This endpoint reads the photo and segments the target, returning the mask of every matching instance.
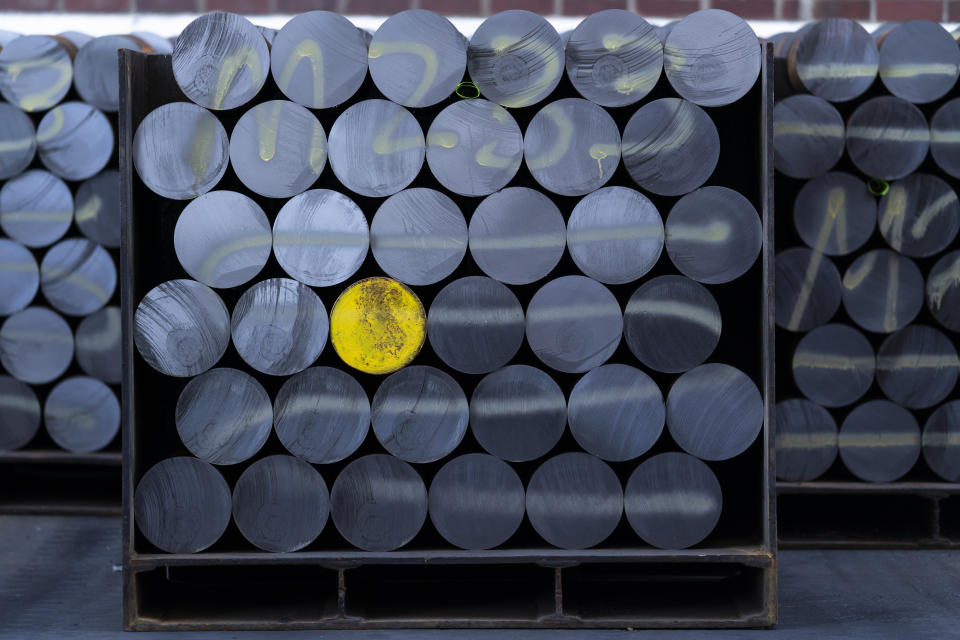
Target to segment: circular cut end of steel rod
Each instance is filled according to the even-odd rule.
[[[270,49],[257,27],[241,16],[223,11],[217,11],[202,15],[190,22],[177,38],[172,55],[173,74],[177,84],[190,100],[204,107],[217,110],[229,110],[246,104],[259,93],[265,82],[270,69]]]
[[[468,247],[468,228],[459,207],[446,195],[433,189],[415,188],[402,191],[388,198],[378,209],[370,226],[370,246],[377,264],[390,276],[409,285],[427,285],[436,283],[453,273],[461,263]]]
[[[229,162],[229,141],[224,127],[214,115],[202,107],[187,102],[173,102],[161,106],[149,113],[138,126],[134,137],[132,154],[134,166],[139,177],[150,190],[161,196],[176,200],[186,200],[194,198],[213,189],[225,173]]]
[[[114,392],[106,384],[94,378],[77,376],[68,378],[60,382],[51,390],[44,403],[44,419],[46,430],[57,445],[73,453],[85,453],[97,451],[108,445],[115,438],[120,426],[120,405]]]
[[[526,504],[527,514],[535,530],[549,544],[564,549],[583,549],[599,545],[616,529],[623,513],[623,491],[617,475],[607,464],[595,456],[577,451],[558,455],[547,460],[533,474],[527,487]]]
[[[568,417],[571,433],[584,450],[605,460],[614,461],[630,460],[638,457],[650,449],[660,437],[665,421],[665,407],[662,393],[656,383],[639,369],[624,364],[607,364],[591,370],[580,379],[569,394]]]
[[[32,306],[9,316],[0,327],[0,362],[8,373],[18,380],[31,384],[43,384],[51,382],[62,375],[72,362],[74,351],[74,338],[69,326],[63,318],[55,312],[43,307]]]
[[[570,35],[565,47],[566,71],[571,83],[583,97],[605,107],[622,107],[636,103],[651,91],[659,79],[663,66],[663,47],[654,27],[633,12],[611,9],[594,13],[585,18]]]
[[[104,248],[87,239],[71,238],[60,242],[48,250],[40,264],[40,286],[45,297],[54,308],[67,315],[78,316],[88,315],[102,308],[113,296],[117,282],[117,272],[113,259]]]
[[[149,469],[137,484],[134,496],[134,518],[138,528],[151,544],[168,553],[194,553],[204,550],[220,539],[229,524],[231,515],[231,492],[222,475],[211,465],[195,458],[183,456],[164,460]]]
[[[535,293],[528,306],[526,321],[527,341],[537,357],[551,368],[568,373],[582,373],[602,364],[610,358],[619,345],[623,330],[623,319],[620,306],[613,294],[603,285],[587,277],[574,275],[557,278],[544,285]]]
[[[284,383],[277,395],[274,404],[274,417],[276,433],[286,449],[298,457],[315,464],[327,464],[343,460],[355,452],[367,436],[371,419],[370,403],[362,386],[346,372],[330,367],[312,367],[293,376]]]
[[[74,219],[81,232],[92,241],[109,248],[119,248],[121,243],[120,188],[120,173],[114,169],[106,169],[79,185],[76,195]]]
[[[494,279],[510,284],[529,284],[547,276],[559,263],[566,245],[566,230],[563,216],[555,203],[542,193],[525,187],[511,187],[488,196],[476,208],[469,222],[469,244],[472,257],[483,272]]]
[[[624,284],[641,278],[656,264],[662,252],[664,241],[663,221],[655,205],[645,196],[637,191],[624,187],[614,186],[603,188],[589,194],[579,201],[571,213],[567,227],[567,244],[572,258],[584,274],[606,284]]]
[[[474,550],[489,549],[500,546],[513,535],[522,523],[525,511],[525,493],[523,484],[516,472],[505,462],[491,455],[472,453],[455,458],[444,465],[433,478],[429,492],[428,505],[431,522],[443,538],[459,548]]]
[[[699,189],[681,198],[670,211],[665,226],[665,246],[670,259],[680,272],[693,279],[706,284],[719,284],[735,280],[748,271],[756,261],[763,243],[763,231],[759,215],[750,201],[736,191],[721,186],[707,186]]]
[[[907,409],[886,400],[873,400],[860,405],[848,414],[841,427],[838,439],[840,457],[849,471],[862,480],[869,482],[892,482],[899,479],[912,469],[921,454],[921,433],[917,421]]]
[[[942,257],[929,272],[926,284],[926,293],[927,305],[933,316],[943,327],[955,332],[960,332],[960,250],[955,250]]]
[[[886,249],[876,249],[859,256],[848,268],[843,277],[843,306],[853,321],[865,330],[877,333],[889,333],[905,327],[916,317],[923,305],[924,293],[924,280],[919,269],[912,260]]]
[[[885,395],[899,405],[912,409],[921,409],[931,407],[943,401],[955,387],[960,366],[956,349],[950,339],[943,333],[931,327],[920,325],[912,325],[892,334],[884,340],[877,353],[877,380]]]
[[[707,363],[684,373],[673,384],[667,396],[667,426],[674,440],[687,452],[705,460],[727,460],[745,451],[756,439],[763,425],[764,417],[762,396],[755,383],[746,374],[732,366],[718,363]]]
[[[915,173],[890,185],[889,189],[880,201],[878,213],[879,229],[887,243],[900,254],[913,257],[929,257],[942,251],[954,241],[960,228],[960,203],[952,187],[944,180],[934,175],[923,173]]]
[[[76,346],[76,359],[81,368],[87,375],[109,384],[120,384],[122,379],[122,338],[121,309],[116,306],[107,306],[83,319],[77,328],[75,340]]]
[[[680,96],[702,106],[719,106],[731,104],[745,95],[756,83],[761,67],[761,51],[758,38],[746,21],[734,14],[724,10],[708,9],[695,12],[680,20],[671,30],[664,44],[664,72],[670,83]]]
[[[70,227],[74,214],[74,200],[69,187],[59,178],[44,170],[32,169],[9,180],[0,189],[0,229],[12,239],[28,247],[36,248],[49,246],[61,238]]]
[[[896,96],[917,104],[933,102],[947,94],[954,86],[960,73],[960,50],[955,39],[939,23],[926,20],[912,20],[896,26],[883,36],[879,49],[879,77],[889,92]]]
[[[0,95],[6,101],[27,112],[38,112],[47,110],[59,103],[69,93],[73,76],[73,65],[70,53],[65,45],[53,37],[41,35],[24,35],[16,38],[5,44],[0,51]]]
[[[359,458],[346,466],[336,478],[331,491],[331,516],[338,531],[351,544],[366,551],[389,551],[402,547],[413,539],[422,527],[427,515],[428,505],[427,491],[421,478],[411,465],[395,457],[381,454],[374,454]]]
[[[431,172],[444,187],[457,194],[468,196],[485,196],[505,187],[516,174],[523,159],[523,137],[520,129],[512,115],[500,105],[481,99],[470,99],[453,103],[438,114],[429,127],[426,140],[426,159]]]
[[[39,268],[33,254],[21,244],[5,238],[0,238],[0,316],[7,316],[22,310],[27,307],[34,298],[38,290],[40,281]]]
[[[853,164],[866,175],[872,178],[887,180],[900,179],[915,171],[921,164],[926,156],[930,143],[931,135],[925,116],[916,106],[902,99],[890,96],[879,96],[863,102],[849,118],[846,131],[846,149]]]
[[[285,203],[277,215],[273,228],[273,249],[278,262],[287,274],[304,284],[321,287],[335,285],[349,278],[359,269],[366,257],[369,245],[369,228],[363,212],[349,197],[335,191],[324,189],[315,189],[296,196]]]
[[[868,190],[866,181],[844,172],[832,172],[814,178],[803,185],[796,197],[793,207],[793,220],[796,229],[803,242],[816,251],[832,256],[850,254],[864,245],[873,233],[877,223],[877,200]]]
[[[243,536],[256,547],[271,552],[293,552],[308,546],[323,530],[329,515],[329,496],[326,484],[320,474],[308,463],[291,456],[275,455],[257,461],[248,467],[239,478],[233,492],[233,518]]]
[[[402,106],[385,100],[374,99],[360,102],[349,107],[339,116],[330,130],[329,151],[331,167],[338,180],[351,190],[370,197],[384,197],[399,192],[410,184],[421,170],[425,155],[425,142],[422,130],[416,118]]]
[[[720,151],[720,140],[716,126],[704,110],[690,101],[670,97],[656,100],[643,105],[631,117],[623,130],[622,149],[624,165],[633,179],[641,188],[659,195],[675,196],[688,193],[704,184],[716,168]]]
[[[368,53],[366,39],[362,31],[354,26],[347,18],[329,11],[310,11],[294,17],[282,27],[273,40],[270,55],[270,69],[278,87],[290,100],[312,109],[324,109],[339,105],[353,96],[365,79],[368,65]]]
[[[937,408],[929,417],[924,427],[922,437],[922,446],[924,458],[931,469],[943,479],[949,482],[955,482],[960,480],[960,401],[951,401]]]
[[[0,375],[0,451],[16,450],[28,444],[34,437],[39,429],[41,418],[41,408],[36,396],[31,387],[7,375]]]
[[[803,482],[815,480],[822,475],[833,465],[838,453],[838,432],[836,423],[829,411],[817,404],[805,399],[791,399],[776,404],[776,474],[778,479],[793,482]]]
[[[254,284],[240,298],[234,308],[231,321],[231,332],[234,345],[242,359],[257,371],[272,375],[289,375],[302,371],[313,364],[325,347],[329,331],[329,321],[323,302],[311,288],[299,282],[285,278],[272,278]]]
[[[618,128],[612,117],[601,107],[587,100],[576,98],[565,98],[548,104],[538,111],[527,126],[524,138],[524,157],[527,166],[536,181],[550,192],[567,196],[581,196],[600,188],[609,181],[620,162],[621,142]]]
[[[231,165],[242,183],[257,194],[274,198],[288,198],[304,192],[315,182],[325,166],[327,155],[327,140],[321,124],[312,113],[300,105],[284,100],[273,100],[255,105],[240,118],[232,132],[230,140],[230,157]]]
[[[553,92],[562,77],[565,59],[563,46],[559,34],[547,20],[532,12],[521,10],[509,10],[493,14],[481,23],[470,39],[467,55],[467,67],[470,77],[485,97],[507,108],[526,107],[540,102]]]
[[[182,377],[195,376],[213,367],[225,353],[230,339],[230,316],[225,304],[213,290],[196,281],[181,279],[165,282],[149,291],[139,303],[134,315],[134,342],[139,353],[151,367],[169,376]]]
[[[375,85],[388,99],[411,108],[434,105],[454,93],[464,76],[467,56],[467,40],[448,19],[432,11],[416,9],[404,11],[393,15],[380,25],[369,44],[368,61],[371,76]]]
[[[142,47],[135,39],[124,35],[108,35],[90,39],[80,47],[74,61],[73,83],[81,99],[99,110],[107,112],[117,112],[119,107],[119,69],[118,50],[123,49],[140,51]]]
[[[24,112],[12,105],[5,103],[0,103],[0,180],[4,180],[14,177],[26,169],[31,163],[36,152],[37,145],[35,128],[33,122]]]
[[[793,95],[777,102],[774,108],[774,165],[777,170],[787,176],[800,179],[808,179],[823,174],[833,168],[843,154],[845,143],[845,128],[843,118],[834,106],[821,98],[810,95]]]
[[[941,169],[949,175],[956,178],[960,176],[960,97],[945,102],[933,115],[930,122],[930,150],[932,158]]]
[[[423,463],[436,461],[451,453],[460,443],[465,433],[469,419],[468,403],[463,391],[454,379],[444,372],[433,367],[416,365],[404,368],[386,378],[375,393],[371,404],[372,426],[377,439],[393,455],[408,462]]]
[[[775,317],[777,326],[791,331],[805,332],[829,322],[840,307],[843,291],[840,274],[832,261],[821,253],[802,247],[795,247],[777,253],[775,260],[776,289],[775,294]]]
[[[507,461],[518,462],[536,459],[548,453],[562,437],[566,425],[567,407],[563,391],[547,373],[526,365],[511,365],[487,375],[476,386],[471,398],[469,410],[471,430],[475,438],[487,452]]]
[[[270,256],[273,238],[270,223],[260,206],[247,196],[233,191],[214,191],[203,195],[188,203],[178,218],[174,231],[174,247],[179,263],[191,277],[213,288],[231,288],[247,283],[262,270]]]
[[[667,275],[651,279],[639,287],[630,297],[624,313],[624,337],[631,352],[646,366],[657,371],[672,373],[683,372],[703,363],[715,349],[721,336],[722,318],[718,304],[706,287],[686,277],[675,275]]]
[[[861,398],[872,385],[876,368],[876,360],[872,346],[864,335],[852,327],[841,324],[828,324],[815,329],[801,339],[794,352],[791,365],[793,377],[799,389],[806,397],[820,405],[828,407],[839,407],[851,404]]]
[[[624,507],[628,522],[640,538],[655,547],[663,549],[683,549],[696,545],[708,537],[719,521],[722,511],[723,498],[721,486],[716,476],[707,464],[693,456],[679,452],[667,452],[652,457],[642,462],[631,475],[626,484],[624,496]]]
[[[215,368],[190,380],[179,395],[175,414],[176,428],[182,442],[192,454],[209,463],[219,465],[231,465],[250,459],[261,449],[269,436],[273,425],[273,414],[270,398],[259,382],[243,371],[229,368]]]
[[[524,338],[524,313],[520,302],[509,288],[493,279],[481,276],[469,276],[454,281],[444,287],[436,296],[430,306],[427,321],[427,334],[434,351],[445,364],[458,371],[474,374],[488,373],[507,364],[519,350]]]
[[[828,18],[815,23],[794,39],[788,56],[791,81],[797,90],[804,90],[831,102],[845,102],[860,96],[869,89],[877,75],[880,55],[873,37],[856,21],[845,18]]]

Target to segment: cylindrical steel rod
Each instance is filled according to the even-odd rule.
[[[114,392],[106,384],[94,378],[78,376],[68,378],[60,382],[51,390],[44,404],[44,421],[47,432],[59,446],[71,452],[82,453],[97,451],[108,445],[115,438],[120,426],[120,405]]]
[[[116,112],[119,107],[120,94],[119,87],[119,73],[118,50],[125,49],[136,51],[152,52],[152,47],[136,36],[118,35],[108,35],[91,39],[79,47],[74,63],[73,83],[81,99],[97,109],[107,112]]]
[[[443,466],[434,477],[429,490],[429,513],[431,521],[444,539],[460,548],[477,550],[494,548],[506,542],[519,528],[525,514],[525,494],[523,484],[516,472],[506,463],[496,457],[484,454],[473,453],[455,458]]]
[[[8,373],[18,380],[31,384],[43,384],[51,382],[60,377],[68,368],[73,358],[74,350],[74,338],[69,326],[63,318],[55,312],[43,307],[31,306],[6,318],[0,328],[0,362]]]
[[[0,102],[0,181],[12,178],[22,172],[32,163],[36,150],[36,133],[34,125],[30,118],[23,112],[12,105]]]
[[[960,203],[954,190],[946,181],[932,174],[914,173],[901,180],[891,184],[888,191],[880,201],[878,213],[878,225],[881,233],[889,245],[900,254],[913,257],[927,257],[937,254],[950,245],[960,229]]]
[[[167,375],[181,377],[195,376],[213,367],[225,353],[230,340],[230,316],[225,304],[213,290],[195,281],[183,279],[165,282],[149,291],[139,303],[134,315],[134,342],[139,353],[150,366]]]
[[[476,208],[469,222],[469,247],[473,259],[483,272],[495,279],[508,284],[529,284],[546,276],[555,268],[563,254],[566,242],[566,231],[563,217],[555,203],[540,192],[524,187],[510,187],[486,197]]]
[[[876,249],[859,256],[848,268],[843,277],[843,306],[853,321],[863,329],[878,333],[889,333],[904,327],[912,321],[923,306],[924,282],[920,270],[912,260],[886,249]]]
[[[839,452],[844,465],[857,477],[868,482],[892,482],[899,479],[912,469],[920,456],[921,448],[921,432],[916,420],[910,412],[897,404],[884,400],[873,400],[860,405],[848,414],[841,427],[838,438]]]
[[[320,474],[308,463],[291,456],[275,455],[258,460],[247,468],[237,481],[232,498],[233,518],[244,537],[258,548],[272,552],[293,552],[308,546],[323,530],[329,515],[329,496],[326,484]]]
[[[843,154],[845,143],[845,127],[841,114],[828,102],[813,95],[794,95],[778,101],[774,108],[774,166],[783,174],[794,178],[809,179],[829,171],[839,160]]]
[[[803,33],[794,38],[788,56],[788,68],[791,83],[797,91],[805,91],[832,102],[844,102],[858,97],[869,89],[877,75],[880,55],[873,37],[857,22],[846,18],[829,18],[815,23]]]
[[[935,473],[948,482],[957,482],[960,478],[960,401],[951,401],[937,408],[928,419],[924,427],[922,437],[922,445],[924,458],[929,466]]]
[[[630,297],[624,313],[624,337],[631,352],[646,366],[657,371],[672,373],[684,372],[704,362],[714,350],[721,336],[722,319],[719,307],[712,295],[706,287],[686,277],[675,275],[667,275],[651,279],[640,286]]]
[[[433,367],[414,365],[393,373],[381,383],[371,402],[372,426],[377,439],[393,455],[408,462],[423,463],[436,461],[451,453],[459,444],[465,434],[469,419],[468,403],[463,391],[456,381],[446,373]]]
[[[250,459],[261,449],[269,436],[273,425],[273,412],[269,396],[258,381],[244,371],[228,368],[214,368],[190,380],[179,395],[176,406],[175,418],[176,428],[182,442],[192,454],[209,463],[219,465],[232,465]]]
[[[838,432],[836,422],[829,412],[820,405],[805,399],[790,399],[776,404],[776,476],[781,480],[796,482],[812,481],[823,475],[833,464],[836,459],[838,451]]]
[[[270,256],[273,238],[270,223],[262,209],[249,197],[233,191],[219,190],[201,195],[188,203],[178,218],[173,235],[174,248],[179,263],[190,276],[212,288],[231,288],[246,284],[262,270]]]
[[[943,401],[955,387],[960,369],[960,361],[952,341],[943,333],[931,327],[920,325],[912,325],[892,334],[884,340],[877,353],[877,380],[885,395],[896,403],[911,409],[921,409],[931,407]]]
[[[734,190],[719,186],[707,186],[699,189],[683,197],[671,209],[665,225],[665,247],[671,260],[681,273],[701,283],[714,284],[730,282],[747,272],[756,261],[763,243],[763,232],[760,218],[751,202]]]
[[[756,83],[761,67],[761,52],[758,38],[749,25],[741,18],[730,12],[716,9],[708,9],[695,12],[680,20],[671,30],[664,43],[664,72],[670,83],[680,96],[699,105],[713,107],[731,104],[745,95]]]
[[[538,358],[553,369],[569,373],[579,373],[587,371],[606,362],[618,347],[623,332],[623,319],[620,306],[613,294],[603,285],[589,278],[574,275],[560,277],[546,283],[535,293],[528,306],[526,321],[526,335],[528,343]]]
[[[427,515],[428,505],[427,491],[421,478],[410,464],[390,455],[374,454],[359,458],[346,466],[336,478],[331,491],[331,516],[338,531],[350,544],[368,551],[390,551],[403,546],[412,540],[422,527]]]
[[[894,95],[914,103],[927,103],[937,100],[947,94],[954,86],[960,73],[960,49],[952,36],[938,23],[925,20],[912,20],[899,25],[895,25],[883,36],[879,46],[879,76],[887,90]]]
[[[584,450],[605,460],[620,462],[637,458],[651,448],[660,437],[665,423],[665,407],[662,393],[656,383],[639,369],[623,364],[606,364],[591,370],[580,379],[571,391],[568,406],[568,417],[571,433]]]
[[[16,450],[28,444],[38,432],[41,420],[41,408],[36,396],[31,387],[8,375],[0,375],[0,451]]]
[[[539,535],[552,546],[568,549],[582,549],[596,546],[610,536],[619,523],[623,512],[623,491],[619,480],[611,468],[597,457],[585,453],[569,452],[550,458],[535,471],[529,482],[526,497],[526,510],[531,523]]]
[[[775,319],[777,325],[790,331],[809,331],[831,320],[839,308],[842,300],[843,290],[839,272],[831,260],[819,252],[802,247],[795,247],[778,252],[775,259]]]
[[[815,329],[803,337],[794,351],[791,366],[794,380],[802,393],[812,401],[827,407],[839,407],[854,403],[864,395],[873,383],[876,366],[876,360],[872,346],[863,334],[849,326],[841,324],[828,324]]]
[[[862,103],[849,118],[846,131],[846,148],[851,160],[863,173],[872,178],[890,180],[902,178],[916,170],[924,160],[930,143],[930,132],[925,116],[916,106],[902,99],[890,96],[879,96]]]
[[[238,15],[216,10],[196,18],[178,35],[172,56],[173,76],[184,94],[192,101],[204,107],[217,110],[233,109],[247,103],[257,95],[264,84],[270,69],[270,51],[266,41],[257,28],[246,19]]]
[[[47,247],[60,239],[70,227],[74,214],[74,201],[70,189],[61,179],[46,171],[33,168],[9,180],[0,189],[0,228],[12,239],[31,248]]]
[[[664,549],[684,549],[700,543],[714,530],[721,516],[723,500],[721,485],[708,465],[693,456],[678,452],[667,452],[652,457],[641,463],[631,475],[626,485],[624,495],[624,509],[629,523],[640,538],[653,546]]]
[[[719,135],[713,122],[704,110],[691,102],[676,98],[662,98],[643,105],[632,115],[623,131],[622,150],[624,165],[637,184],[646,190],[656,194],[673,196],[686,194],[704,184],[716,168],[720,151]]]
[[[569,40],[565,43],[566,71],[570,81],[583,97],[605,107],[620,107],[634,104],[648,94],[658,82],[663,66],[663,47],[654,27],[633,12],[616,9],[598,11],[586,17],[569,36]]]
[[[274,404],[274,419],[277,436],[289,452],[314,464],[329,464],[347,458],[362,444],[369,430],[371,419],[370,403],[362,386],[346,372],[330,367],[311,367],[287,379],[277,394]]]
[[[955,250],[943,256],[930,270],[926,283],[926,293],[927,305],[935,319],[944,327],[955,332],[960,332],[960,276],[960,250]]]
[[[6,316],[22,310],[27,307],[34,298],[39,288],[39,268],[32,253],[19,243],[0,237],[0,316]]]
[[[73,57],[77,50],[68,39],[55,36],[28,35],[18,37],[5,44],[0,51],[0,97],[26,112],[38,112],[47,110],[60,102],[69,92],[73,76]]]
[[[935,112],[930,121],[930,153],[935,162],[944,172],[953,177],[960,177],[960,98],[955,98],[945,103]]]
[[[231,333],[234,346],[243,360],[256,370],[271,375],[290,375],[301,371],[312,365],[325,347],[329,331],[329,322],[326,310],[319,296],[308,286],[288,278],[272,278],[254,284],[240,297],[233,310],[231,321]]]
[[[92,241],[109,248],[119,248],[121,242],[120,219],[120,173],[115,169],[105,169],[95,176],[81,183],[76,192],[74,219],[81,232]]]
[[[102,247],[87,239],[71,238],[60,242],[48,250],[40,264],[40,286],[45,297],[54,308],[67,315],[80,316],[88,315],[102,308],[113,296],[117,283],[117,271],[112,256]]]
[[[793,221],[798,234],[806,244],[817,252],[832,256],[849,254],[863,246],[871,236],[877,224],[877,201],[868,189],[866,181],[844,172],[832,172],[815,178],[804,184],[795,199],[793,209]]]
[[[674,383],[667,396],[667,426],[672,437],[686,452],[706,460],[727,460],[745,451],[756,439],[763,425],[763,400],[755,382],[743,372],[729,365],[717,363],[707,363],[684,373]]]
[[[222,475],[211,465],[191,457],[175,457],[164,460],[150,468],[138,482],[134,496],[134,520],[139,530],[150,543],[162,550],[171,553],[195,553],[210,547],[223,535],[231,519],[231,492]]]
[[[547,373],[526,365],[509,365],[484,377],[477,385],[471,398],[469,412],[471,429],[475,438],[486,451],[505,460],[515,462],[534,460],[548,453],[560,439],[565,429],[567,414],[566,400],[562,390]]]
[[[122,332],[120,307],[114,306],[107,306],[83,319],[77,329],[75,338],[77,362],[86,374],[109,384],[120,384],[122,379]]]

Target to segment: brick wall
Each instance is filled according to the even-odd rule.
[[[294,13],[315,9],[325,9],[347,14],[389,15],[409,8],[427,8],[449,15],[485,15],[510,8],[521,8],[544,14],[583,15],[609,8],[629,9],[650,17],[679,17],[699,9],[713,7],[732,11],[745,18],[760,19],[806,20],[837,16],[874,21],[899,21],[918,18],[950,22],[960,22],[960,0],[0,0],[0,11],[48,11],[52,10],[96,12],[200,12],[219,9],[251,14]]]

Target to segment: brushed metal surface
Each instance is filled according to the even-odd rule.
[[[74,453],[86,453],[99,450],[108,445],[116,436],[120,427],[120,404],[114,391],[101,381],[91,377],[76,376],[63,379],[51,390],[44,403],[44,423],[47,433],[61,447]]]
[[[0,362],[9,374],[20,381],[32,384],[45,384],[53,381],[62,375],[72,362],[74,353],[74,338],[70,327],[60,315],[45,307],[31,306],[6,318],[0,326]]]
[[[793,95],[777,101],[773,109],[774,127],[774,165],[777,170],[787,176],[800,179],[810,179],[831,170],[843,155],[845,144],[845,123],[837,109],[824,99],[811,95]]]
[[[5,182],[0,189],[0,227],[7,236],[28,247],[36,248],[49,246],[61,238],[70,227],[74,214],[74,198],[69,188],[61,179],[46,171],[38,169],[31,169]]]
[[[80,367],[87,375],[109,384],[120,384],[122,377],[122,335],[121,312],[119,306],[107,306],[84,318],[77,327],[75,337],[76,359]]]
[[[822,475],[833,465],[838,453],[838,431],[836,423],[830,412],[823,407],[806,399],[794,398],[777,403],[776,410],[776,474],[778,479],[793,482],[805,482],[814,480]]]
[[[878,179],[891,180],[903,178],[917,169],[926,157],[930,142],[930,134],[927,120],[919,108],[904,100],[891,96],[878,96],[864,102],[849,116],[846,133],[846,146],[848,155],[855,166],[867,176]]]
[[[928,103],[940,99],[953,88],[960,73],[960,51],[953,36],[940,24],[927,20],[910,20],[896,26],[883,36],[879,46],[879,78],[888,91],[896,96],[917,104]]]
[[[800,340],[793,354],[791,367],[794,380],[802,393],[818,404],[829,407],[838,407],[852,404],[862,397],[872,385],[877,364],[873,348],[867,338],[855,328],[842,324],[826,324],[811,331]]]
[[[832,260],[821,253],[804,247],[794,247],[778,252],[775,258],[775,318],[777,326],[795,332],[809,331],[830,321],[841,306],[843,290],[840,274]]]
[[[51,36],[37,35],[24,35],[6,42],[0,51],[0,97],[27,112],[46,111],[60,102],[70,90],[73,76],[72,54],[67,45]]]
[[[78,228],[89,239],[108,248],[119,248],[121,243],[120,220],[120,174],[116,169],[108,168],[80,184],[76,191],[74,219]]]
[[[0,374],[0,451],[16,450],[28,444],[34,437],[39,429],[41,421],[41,406],[32,388],[26,384],[10,376]]]
[[[924,281],[920,270],[912,260],[887,249],[875,249],[858,256],[843,275],[843,306],[850,318],[863,329],[877,333],[889,333],[904,327],[914,320],[923,305],[924,293]]]
[[[948,336],[935,328],[923,325],[911,325],[892,334],[885,339],[877,351],[877,381],[886,396],[898,404],[911,409],[922,409],[932,407],[945,400],[954,388],[960,371],[960,363],[955,346]]]
[[[847,255],[862,247],[869,239],[877,225],[877,200],[869,191],[865,180],[846,172],[830,172],[809,181],[802,186],[793,204],[793,222],[799,236],[810,248],[830,256]]]
[[[856,21],[840,17],[821,19],[793,40],[789,53],[789,66],[792,83],[797,90],[805,90],[830,102],[845,102],[858,97],[866,92],[874,82],[878,70],[880,55],[873,37]]]
[[[22,245],[6,238],[0,238],[0,316],[6,316],[17,312],[27,307],[34,298],[39,288],[40,277],[38,265],[32,253]]]
[[[929,417],[924,426],[922,436],[922,450],[925,461],[934,472],[948,482],[955,482],[960,480],[960,401],[954,400],[945,403],[937,408]]]
[[[26,169],[31,163],[35,155],[37,146],[35,126],[29,116],[15,106],[8,103],[0,103],[0,179],[6,180],[17,175]]]
[[[48,302],[57,310],[67,315],[78,316],[88,315],[100,309],[112,298],[117,285],[117,271],[112,257],[103,247],[87,239],[71,238],[59,242],[47,251],[40,264],[40,287]]]
[[[879,231],[892,249],[903,255],[917,258],[933,256],[950,246],[954,241],[960,228],[960,201],[951,185],[938,176],[925,173],[915,173],[891,184],[887,193],[880,201],[878,212]]]
[[[838,440],[840,457],[849,471],[862,480],[869,482],[892,482],[900,478],[913,468],[921,454],[921,432],[916,420],[907,409],[886,400],[873,400],[859,405],[846,416],[841,427]]]

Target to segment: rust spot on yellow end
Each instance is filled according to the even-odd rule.
[[[372,277],[355,283],[342,292],[334,304],[330,316],[330,337],[335,351],[346,364],[361,371],[376,374],[389,374],[409,364],[421,350],[426,336],[426,316],[422,303],[408,287],[393,279],[382,277]]]

